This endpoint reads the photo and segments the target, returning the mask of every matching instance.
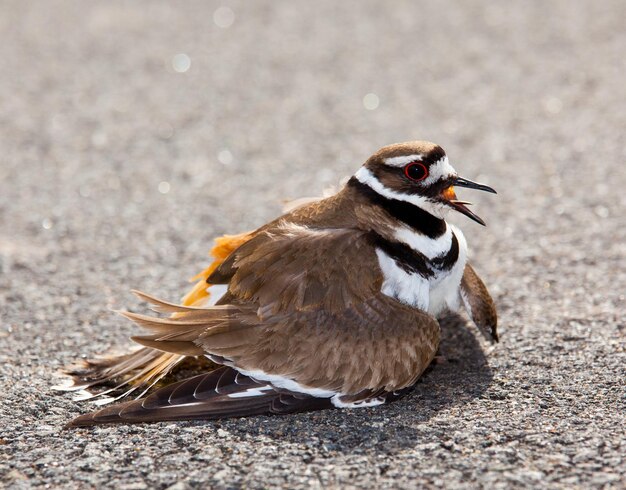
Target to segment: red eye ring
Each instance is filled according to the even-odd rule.
[[[423,163],[419,162],[412,162],[404,167],[404,173],[407,178],[413,181],[418,182],[423,180],[428,177],[428,168]]]

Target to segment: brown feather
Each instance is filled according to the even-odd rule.
[[[497,322],[498,322],[495,304],[483,282],[469,263],[467,263],[465,268],[461,284],[461,296],[468,312],[471,318],[481,331],[490,337],[493,341],[498,342]]]
[[[364,232],[347,229],[318,230],[278,223],[275,227],[258,234],[234,252],[229,292],[239,303],[236,308],[223,308],[217,315],[215,306],[181,314],[175,319],[152,319],[143,315],[127,314],[129,318],[159,333],[135,339],[144,345],[172,352],[194,355],[204,353],[225,358],[241,369],[288,377],[307,387],[332,390],[353,394],[366,390],[384,389],[390,391],[404,388],[416,379],[432,360],[439,342],[439,327],[435,319],[423,312],[402,304],[380,293],[382,279],[374,249]]]
[[[262,383],[240,374],[228,367],[221,367],[211,372],[196,376],[162,388],[145,398],[117,404],[79,417],[67,424],[66,428],[87,427],[100,424],[123,423],[132,423],[202,419],[218,419],[226,417],[241,417],[262,414],[284,414],[332,407],[329,399],[320,399],[305,395],[279,390],[269,389]],[[255,396],[245,396],[247,390],[255,390],[263,389],[262,394]]]
[[[193,342],[187,341],[181,341],[169,340],[165,342],[159,339],[155,339],[154,336],[132,336],[131,339],[141,345],[162,351],[176,354],[184,356],[196,356],[203,355],[204,353],[203,349],[197,346]]]
[[[211,266],[196,277],[199,281],[185,299],[185,307],[137,293],[143,299],[151,303],[158,312],[172,314],[171,318],[165,319],[130,313],[123,314],[153,333],[133,339],[157,351],[146,350],[145,357],[159,362],[151,370],[137,358],[128,364],[143,370],[143,378],[157,375],[159,366],[170,366],[176,357],[210,355],[243,369],[288,377],[307,387],[340,391],[355,400],[385,391],[401,390],[415,382],[434,356],[439,342],[439,327],[435,319],[424,312],[408,307],[381,293],[382,276],[374,248],[368,236],[371,231],[389,238],[396,223],[392,217],[367,201],[349,186],[336,195],[311,204],[301,206],[253,232],[227,238]],[[216,307],[198,308],[207,298],[206,287],[217,283],[230,285],[228,291]],[[386,151],[407,151],[400,145]],[[114,367],[119,371],[128,360],[124,360]]]

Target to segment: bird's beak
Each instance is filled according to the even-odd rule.
[[[494,189],[486,185],[477,183],[460,177],[456,177],[453,185],[461,187],[471,188],[488,192],[495,194],[498,194]]]
[[[495,190],[487,185],[476,183],[467,179],[456,177],[452,185],[443,191],[443,196],[449,205],[459,212],[467,216],[471,219],[484,226],[485,226],[485,222],[477,215],[470,210],[467,206],[472,204],[466,201],[461,201],[457,199],[454,189],[455,186],[470,188],[497,194]]]

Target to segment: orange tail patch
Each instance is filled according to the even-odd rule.
[[[210,295],[208,289],[211,285],[206,282],[211,273],[236,249],[249,240],[252,236],[251,231],[236,235],[225,235],[215,239],[215,243],[209,254],[214,260],[206,269],[189,280],[198,282],[193,287],[182,299],[183,306],[201,306],[209,299]]]

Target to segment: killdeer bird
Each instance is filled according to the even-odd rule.
[[[484,222],[456,197],[454,187],[465,187],[495,193],[490,187],[459,177],[440,146],[427,142],[411,142],[385,146],[370,157],[339,192],[330,197],[302,205],[254,231],[219,239],[212,253],[215,259],[180,305],[135,292],[165,317],[156,317],[126,312],[121,313],[148,332],[131,338],[144,348],[125,356],[89,362],[77,371],[71,389],[89,389],[116,380],[131,387],[122,396],[139,389],[144,393],[180,363],[191,358],[211,360],[199,375],[155,389],[149,396],[114,404],[74,419],[69,426],[233,417],[260,414],[283,414],[326,408],[348,408],[376,406],[397,398],[413,386],[435,356],[441,336],[437,316],[463,306],[477,326],[497,341],[497,317],[494,303],[480,278],[467,262],[467,244],[460,230],[444,220],[449,211],[456,210],[484,226]]]

